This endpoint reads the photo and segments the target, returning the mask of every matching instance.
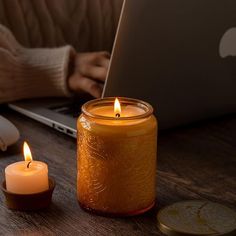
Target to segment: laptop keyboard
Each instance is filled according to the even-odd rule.
[[[63,104],[61,104],[57,106],[50,107],[49,109],[54,111],[55,112],[65,115],[71,116],[75,118],[77,118],[81,113],[81,108],[84,103],[92,99],[90,98],[92,97],[86,97],[82,98],[74,98],[71,102]]]
[[[49,108],[52,110],[58,113],[66,115],[69,115],[73,117],[77,117],[79,116],[81,112],[81,108],[74,108],[76,107],[72,104],[63,104],[65,105],[61,105],[56,107]]]

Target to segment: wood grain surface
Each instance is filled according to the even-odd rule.
[[[5,200],[2,192],[0,200],[0,235],[107,235],[162,235],[158,230],[156,224],[156,216],[158,209],[175,202],[188,199],[207,199],[224,204],[236,210],[236,115],[232,115],[218,119],[203,122],[189,126],[166,131],[159,134],[158,147],[157,188],[157,207],[148,213],[141,216],[128,218],[107,218],[90,214],[82,210],[77,203],[76,192],[76,140],[5,108],[0,107],[0,113],[14,123],[20,131],[21,135],[20,141],[4,153],[0,152],[1,182],[4,178],[4,168],[11,163],[22,160],[22,144],[25,139],[29,142],[35,159],[48,162],[50,175],[56,179],[57,185],[53,197],[53,201],[50,207],[44,211],[27,213],[8,210],[5,205]]]

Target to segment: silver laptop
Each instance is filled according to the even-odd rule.
[[[189,123],[199,120],[236,112],[236,56],[236,0],[180,0],[176,1],[170,0],[148,0],[142,1],[128,0],[124,3],[113,51],[108,76],[104,87],[103,96],[124,96],[142,99],[152,104],[159,121],[159,127],[162,129]],[[22,101],[8,105],[13,109],[69,135],[76,137],[76,118],[80,111],[79,107],[83,101],[72,106],[66,101],[57,99],[53,101],[41,99],[37,101]]]

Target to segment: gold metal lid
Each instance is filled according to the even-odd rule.
[[[162,209],[158,212],[157,217],[158,226],[161,232],[167,235],[174,236],[189,236],[193,235],[198,236],[218,236],[222,235],[227,236],[236,236],[236,212],[229,208],[223,205],[214,202],[197,200],[188,201],[178,202]]]

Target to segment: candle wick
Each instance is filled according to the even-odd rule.
[[[31,163],[31,161],[29,161],[27,165],[27,167],[28,169]]]
[[[120,116],[119,112],[118,114],[117,112],[116,117],[119,118]]]

